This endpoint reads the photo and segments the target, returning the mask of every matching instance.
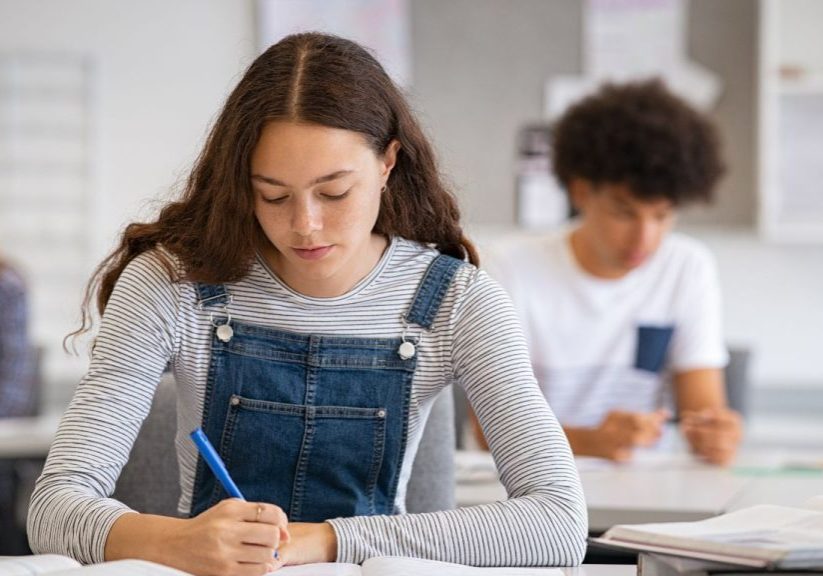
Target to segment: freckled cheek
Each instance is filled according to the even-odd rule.
[[[351,230],[366,229],[370,232],[377,217],[379,210],[379,199],[364,198],[359,202],[351,203],[343,209],[331,213],[327,215],[327,224],[333,219],[334,225],[339,229]]]
[[[255,209],[255,216],[261,228],[268,239],[274,243],[279,243],[282,237],[288,235],[290,229],[287,221],[280,215],[264,209]]]

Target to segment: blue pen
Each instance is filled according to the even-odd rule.
[[[190,436],[207,464],[226,491],[230,496],[239,499],[246,500],[235,483],[230,476],[221,458],[200,427],[190,432]],[[274,556],[275,559],[279,559],[279,553],[275,549]]]

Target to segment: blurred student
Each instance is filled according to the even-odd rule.
[[[0,418],[27,416],[33,414],[35,395],[27,318],[28,312],[26,286],[22,276],[0,255]],[[18,487],[16,460],[3,458],[0,462],[0,545],[0,555],[26,553],[25,538],[15,530]]]
[[[566,190],[579,217],[567,228],[552,235],[504,242],[488,268],[511,294],[526,332],[535,373],[576,454],[596,456],[619,461],[630,460],[634,447],[654,444],[670,414],[666,407],[674,401],[685,436],[695,454],[710,462],[724,465],[732,459],[741,436],[740,416],[728,408],[722,371],[728,360],[721,324],[721,300],[714,260],[703,244],[672,231],[678,209],[688,204],[709,201],[723,168],[716,131],[709,119],[669,92],[658,80],[607,86],[571,107],[553,126],[553,171]]]
[[[0,418],[31,415],[35,393],[33,386],[32,361],[27,319],[28,311],[26,287],[22,276],[6,261],[0,257]]]

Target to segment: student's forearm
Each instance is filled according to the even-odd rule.
[[[155,515],[132,513],[128,513],[119,517],[112,526],[105,544],[105,561],[129,558],[135,558],[148,560],[175,567],[179,566],[179,559],[173,558],[174,540],[173,535],[179,531],[187,521],[183,519]]]
[[[595,430],[590,428],[583,428],[565,427],[563,428],[574,455],[597,456],[597,444],[595,436]]]

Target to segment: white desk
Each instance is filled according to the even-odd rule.
[[[62,413],[51,413],[36,417],[0,419],[0,458],[43,458],[47,455],[57,429]]]
[[[781,468],[787,460],[810,461],[814,455],[784,451],[742,450],[734,466],[727,468],[714,467],[697,461],[679,445],[668,450],[640,452],[630,464],[616,464],[595,459],[578,458],[577,462],[587,502],[590,529],[594,532],[603,531],[616,524],[670,521],[687,521],[703,519],[728,511],[763,503],[798,506],[813,496],[823,494],[823,470],[786,470]],[[458,480],[456,498],[459,507],[506,499],[505,489],[497,480],[493,462],[489,453],[460,453],[457,457]]]

